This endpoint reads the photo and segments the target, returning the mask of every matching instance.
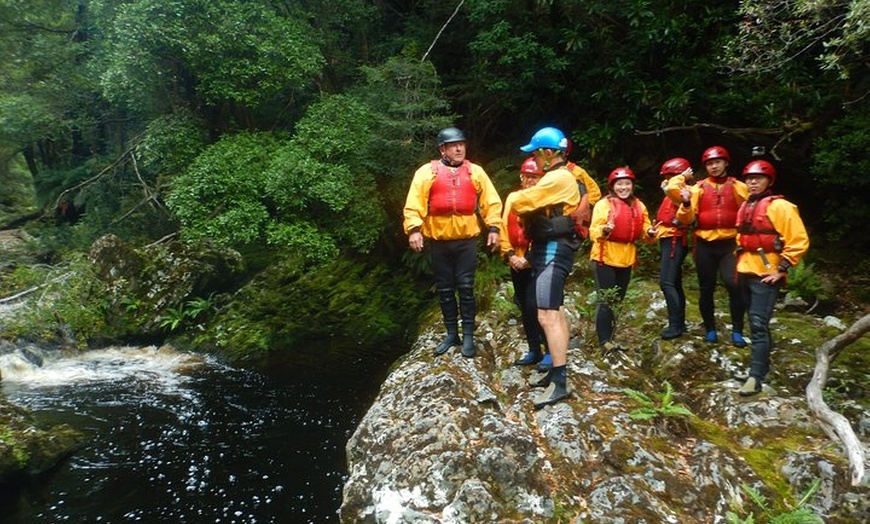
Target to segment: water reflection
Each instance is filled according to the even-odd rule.
[[[377,389],[380,373],[348,361],[338,375],[305,366],[270,365],[270,376],[256,371],[228,367],[205,357],[146,348],[115,348],[87,353],[84,357],[50,362],[18,376],[3,375],[2,390],[9,400],[34,412],[42,420],[52,423],[68,423],[90,434],[90,443],[37,485],[24,486],[19,494],[5,494],[0,506],[1,521],[11,523],[100,522],[170,522],[273,523],[336,522],[345,468],[344,445]]]

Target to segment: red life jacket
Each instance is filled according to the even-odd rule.
[[[433,160],[431,165],[435,177],[429,193],[429,214],[436,216],[463,215],[474,215],[477,204],[477,191],[471,179],[471,165],[467,160],[454,170],[437,160]]]
[[[610,204],[610,208],[608,219],[613,222],[614,227],[607,239],[609,241],[624,243],[631,243],[642,237],[644,220],[642,210],[638,199],[632,197],[632,203],[630,204],[619,198],[608,195],[607,198]]]
[[[525,235],[524,228],[518,216],[511,211],[508,216],[508,222],[507,226],[508,234],[511,246],[516,249],[528,249],[530,242]]]
[[[756,252],[760,247],[765,252],[781,252],[783,247],[781,238],[768,217],[767,212],[770,203],[777,199],[784,198],[780,195],[771,195],[752,202],[748,201],[743,203],[739,210],[737,221],[737,229],[740,234],[739,244],[744,251]]]
[[[718,187],[711,183],[706,179],[698,183],[703,190],[701,194],[698,207],[697,224],[696,229],[729,229],[735,227],[739,206],[734,192],[735,178],[727,177],[726,181]]]
[[[676,215],[679,205],[669,198],[665,197],[662,202],[656,214],[656,221],[667,226],[676,228],[675,236],[681,236],[685,235],[686,227],[676,219]]]

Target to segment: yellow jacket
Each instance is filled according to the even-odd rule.
[[[562,211],[564,215],[568,215],[578,207],[580,200],[580,195],[574,175],[563,166],[546,173],[537,184],[529,188],[516,191],[512,193],[513,199],[508,210],[512,210],[519,215],[523,215],[541,209],[547,208],[561,204],[563,207]]]
[[[797,265],[806,253],[809,247],[809,238],[796,206],[781,197],[770,202],[766,214],[774,228],[779,235],[783,245],[782,252],[764,253],[771,267],[766,267],[760,253],[738,250],[737,267],[738,273],[751,274],[759,276],[777,271],[783,258],[787,263],[782,266],[790,267]],[[738,234],[738,247],[740,239]]]
[[[600,188],[594,180],[585,169],[572,162],[568,164],[569,168],[576,180],[584,185],[590,207],[600,200],[602,196]]]
[[[511,252],[520,257],[524,257],[528,248],[513,245],[511,242],[508,227],[509,222],[508,218],[511,212],[511,206],[516,192],[512,192],[505,198],[499,233],[499,243],[500,253],[503,258]]]
[[[430,163],[426,163],[415,172],[406,200],[403,212],[403,227],[406,234],[410,234],[415,228],[419,228],[425,237],[437,240],[456,240],[477,237],[481,231],[477,215],[428,216],[429,193],[436,176]],[[486,172],[477,164],[471,163],[471,179],[477,192],[479,212],[486,226],[498,228],[501,222],[502,202]]]
[[[699,182],[694,185],[689,186],[691,194],[689,207],[681,204],[677,212],[677,219],[683,224],[689,226],[694,222],[695,218],[699,212],[699,205],[701,194],[704,192]],[[737,234],[736,225],[732,228],[708,229],[695,229],[695,236],[704,240],[711,241],[725,239],[735,238]],[[738,206],[748,199],[748,189],[745,183],[736,179],[733,188],[736,202]],[[669,181],[666,191],[670,196],[675,188],[671,185],[676,185],[680,183],[679,177],[672,177]],[[705,180],[717,188],[723,185],[718,183],[711,177],[707,177]],[[723,184],[727,177],[722,177]],[[678,194],[679,189],[675,190]]]
[[[603,232],[604,226],[608,223],[611,207],[609,199],[603,197],[593,208],[589,237],[592,242],[590,250],[590,260],[601,262],[609,266],[622,268],[634,266],[637,260],[637,248],[634,242],[626,243],[609,241]],[[646,206],[638,198],[643,217],[643,227],[640,241],[647,243],[654,242],[655,236],[648,236],[648,230],[652,227]]]

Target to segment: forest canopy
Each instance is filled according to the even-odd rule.
[[[799,205],[815,239],[866,249],[870,208],[864,204],[870,169],[868,42],[870,3],[866,0],[681,1],[677,0],[458,0],[448,3],[345,0],[0,0],[0,184],[32,184],[40,213],[75,223],[69,241],[80,250],[106,232],[144,243],[172,234],[191,240],[206,238],[236,247],[259,244],[303,254],[308,263],[375,252],[392,259],[404,251],[398,224],[402,200],[414,168],[434,155],[434,133],[452,123],[467,131],[471,158],[485,165],[505,192],[512,186],[521,157],[516,149],[538,126],[557,125],[576,143],[571,156],[598,176],[623,163],[633,166],[645,188],[656,189],[658,164],[674,155],[696,160],[702,148],[718,143],[731,149],[738,172],[753,146],[763,146],[780,170],[779,189]],[[11,190],[0,204],[4,224],[17,218]]]

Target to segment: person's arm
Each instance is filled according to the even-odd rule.
[[[421,230],[424,220],[428,212],[428,196],[431,185],[431,177],[426,176],[426,170],[432,171],[428,164],[419,169],[415,174],[408,192],[403,210],[403,228],[409,239],[409,248],[418,253],[423,250],[423,238]]]
[[[606,198],[602,198],[593,208],[589,232],[589,239],[593,242],[605,241],[610,232],[604,229],[607,225],[610,211],[610,205]]]

